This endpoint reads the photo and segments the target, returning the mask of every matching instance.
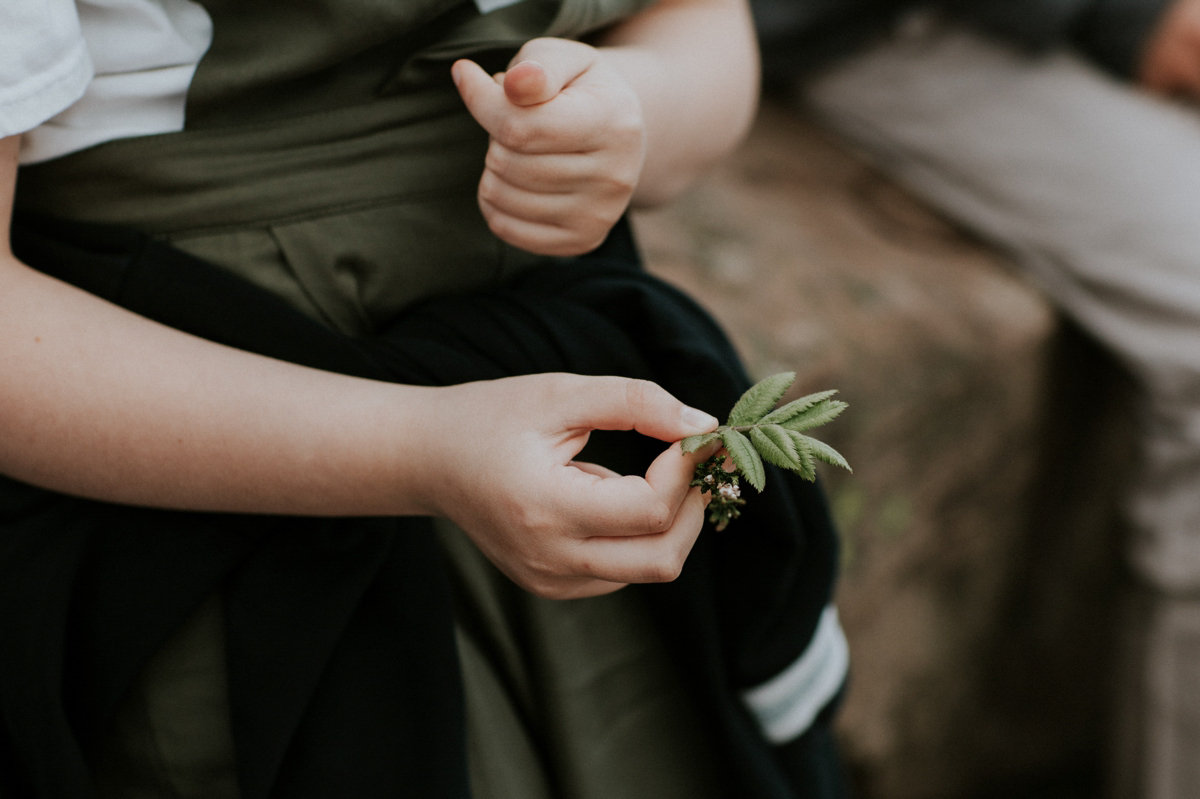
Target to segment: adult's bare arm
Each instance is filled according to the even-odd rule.
[[[677,571],[702,524],[702,499],[686,485],[695,458],[670,447],[646,477],[602,476],[571,465],[591,428],[637,429],[667,441],[716,425],[714,419],[684,406],[656,385],[619,378],[543,375],[441,388],[396,385],[321,372],[220,346],[159,325],[36,272],[15,260],[8,247],[8,227],[16,169],[17,139],[0,141],[0,472],[39,486],[110,501],[170,508],[322,515],[437,514],[456,519],[496,563],[523,585],[544,595],[569,596],[613,590],[622,582],[668,579]]]
[[[344,378],[286,364],[206,342],[143,319],[22,265],[8,248],[8,227],[16,172],[17,136],[0,141],[0,374],[0,473],[77,495],[128,503],[190,509],[314,513],[411,513],[421,510],[404,492],[380,490],[402,478],[396,451],[411,446],[394,409],[413,404],[419,390]],[[372,436],[370,430],[393,429],[387,436]],[[355,477],[347,480],[336,476],[342,467]]]

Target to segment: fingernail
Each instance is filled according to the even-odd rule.
[[[683,422],[687,425],[694,428],[699,431],[703,432],[711,430],[720,424],[717,419],[709,414],[698,409],[688,406],[684,406],[681,414]]]
[[[459,69],[457,61],[451,68],[451,73],[452,79],[456,87],[458,87],[460,82]]]

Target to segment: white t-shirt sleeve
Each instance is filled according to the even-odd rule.
[[[82,96],[93,78],[93,67],[73,0],[1,0],[0,5],[0,137],[7,137],[31,130],[70,106]]]
[[[23,138],[20,163],[36,163],[116,139],[180,131],[184,128],[186,99],[196,68],[212,42],[212,22],[204,8],[190,0],[75,0],[83,36],[95,66],[95,76],[81,98],[67,109],[30,132]]]

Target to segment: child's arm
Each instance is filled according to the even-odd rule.
[[[512,61],[509,71],[491,78],[472,61],[457,61],[452,72],[469,110],[493,138],[479,189],[480,206],[494,233],[511,244],[542,254],[565,255],[583,253],[597,246],[630,204],[654,204],[670,199],[713,162],[731,150],[746,132],[758,97],[758,58],[749,14],[742,0],[661,0],[657,5],[618,24],[599,39],[597,48],[568,40],[538,39],[527,43]]]
[[[604,593],[626,582],[672,579],[702,526],[703,499],[687,485],[698,456],[683,456],[675,444],[641,477],[603,477],[570,465],[592,428],[632,429],[669,441],[716,425],[714,419],[683,405],[654,384],[620,378],[541,375],[439,388],[394,385],[304,368],[204,341],[140,317],[22,265],[9,251],[8,234],[19,136],[0,140],[0,473],[63,492],[110,501],[170,508],[319,515],[438,514],[458,521],[494,563],[524,586],[547,597]]]

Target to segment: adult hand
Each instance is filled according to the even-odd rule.
[[[511,62],[508,71],[491,77],[471,60],[460,60],[451,67],[454,80],[471,114],[492,137],[478,191],[479,206],[493,233],[510,244],[543,255],[576,255],[597,247],[626,209],[637,186],[645,157],[645,125],[639,98],[619,72],[606,63],[600,51],[580,42],[542,37],[528,42]]]
[[[424,477],[431,512],[457,522],[495,565],[526,590],[543,597],[568,598],[605,594],[632,582],[663,582],[676,578],[702,527],[708,497],[689,485],[695,466],[712,452],[685,455],[675,442],[651,464],[645,476],[620,476],[604,468],[574,460],[593,430],[634,430],[667,442],[716,428],[717,419],[684,405],[654,383],[617,377],[588,377],[566,374],[542,374],[446,387],[425,427],[438,437],[424,448],[430,455]]]
[[[1150,37],[1144,50],[1137,78],[1142,86],[1156,93],[1200,97],[1200,0],[1175,0],[1167,9],[1157,27]]]

